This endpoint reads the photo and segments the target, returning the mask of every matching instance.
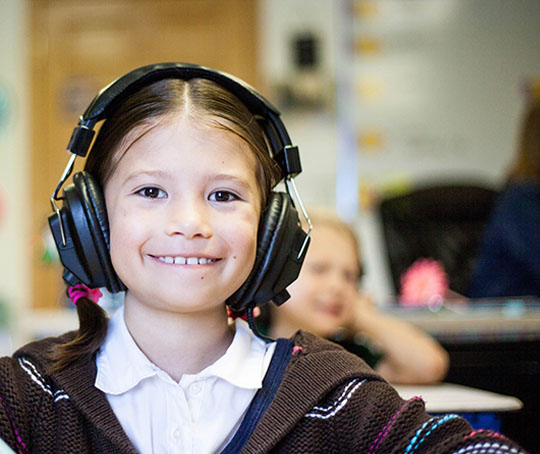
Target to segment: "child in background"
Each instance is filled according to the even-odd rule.
[[[427,416],[420,397],[404,402],[392,387],[357,358],[336,345],[307,333],[268,343],[257,337],[240,318],[229,325],[225,305],[249,311],[271,299],[282,303],[287,295],[273,290],[263,297],[241,290],[261,279],[253,273],[269,245],[256,239],[265,235],[268,210],[274,211],[270,192],[280,175],[266,145],[270,143],[283,172],[289,174],[290,146],[274,147],[278,139],[260,125],[279,114],[270,105],[260,110],[261,97],[237,80],[208,69],[173,63],[142,68],[106,88],[113,100],[96,99],[89,109],[106,117],[85,166],[89,175],[74,174],[76,188],[91,195],[103,188],[105,206],[90,205],[104,234],[105,255],[99,255],[109,290],[125,289],[125,304],[108,321],[95,302],[100,292],[75,283],[77,275],[89,271],[71,263],[69,225],[50,220],[66,269],[64,277],[71,285],[69,292],[79,314],[80,330],[57,338],[38,341],[21,348],[10,358],[0,359],[0,436],[18,453],[237,453],[292,452],[433,453],[474,452],[474,446],[490,447],[490,453],[506,453],[518,445],[495,433],[473,432],[467,422],[453,414],[440,418]],[[293,260],[271,268],[260,285],[301,261],[305,243],[294,235]],[[77,131],[88,145],[86,113]],[[65,202],[76,212],[72,194],[65,188]],[[81,143],[75,138],[70,150],[80,152]],[[279,240],[277,253],[291,246]],[[245,308],[237,304],[247,292]],[[278,209],[271,217],[282,219]],[[65,210],[56,214],[68,220]],[[299,228],[297,215],[291,226]],[[110,256],[111,269],[103,265]],[[94,274],[85,281],[95,283]]]
[[[353,230],[334,213],[322,210],[309,210],[313,228],[311,244],[298,279],[288,288],[291,298],[285,305],[279,307],[271,306],[270,333],[272,337],[290,337],[299,329],[310,331],[322,337],[333,339],[361,357],[387,380],[393,383],[408,384],[432,383],[443,379],[448,369],[448,356],[445,350],[429,335],[407,323],[380,312],[369,298],[357,291],[362,269],[357,238]]]

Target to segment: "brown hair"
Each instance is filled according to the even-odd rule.
[[[509,181],[520,181],[530,179],[540,183],[540,101],[535,101],[529,107],[525,115],[519,140],[517,154],[514,162],[509,174]]]
[[[147,86],[130,96],[117,106],[102,125],[85,165],[85,170],[92,174],[103,188],[123,156],[116,152],[121,148],[125,149],[126,141],[136,140],[162,121],[175,114],[180,114],[205,126],[223,129],[238,136],[250,146],[257,163],[256,176],[261,198],[261,208],[264,209],[271,190],[277,183],[281,176],[280,169],[269,153],[264,133],[257,120],[238,98],[214,82],[204,79],[193,79],[186,81],[179,79],[165,79]],[[76,362],[91,359],[98,350],[105,339],[108,321],[106,313],[100,306],[85,297],[77,301],[77,309],[80,327],[75,338],[71,341],[57,347],[52,353],[54,371],[61,370]]]

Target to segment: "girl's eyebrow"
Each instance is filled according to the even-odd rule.
[[[251,189],[251,186],[246,179],[235,175],[229,174],[225,174],[221,173],[219,174],[209,175],[208,180],[230,181],[231,182],[239,185],[246,189]]]
[[[142,177],[147,176],[157,178],[163,178],[167,177],[167,173],[161,170],[137,170],[129,175],[124,179],[123,184],[125,184],[139,177],[144,176]]]
[[[142,170],[138,170],[132,173],[124,179],[123,184],[129,183],[132,180],[136,179],[140,177],[148,177],[164,179],[167,178],[171,178],[171,174],[165,171],[157,169],[155,170],[148,170],[144,169]],[[251,190],[251,186],[245,178],[231,174],[223,173],[219,173],[217,174],[212,174],[208,175],[206,179],[209,181],[216,180],[223,181],[227,181],[239,185],[246,190]]]

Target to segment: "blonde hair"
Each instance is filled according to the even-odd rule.
[[[319,207],[308,209],[308,213],[314,229],[314,230],[318,227],[328,227],[342,234],[347,237],[353,242],[355,255],[359,273],[358,278],[362,277],[363,271],[363,267],[361,257],[360,246],[358,238],[354,230],[350,224],[341,219],[335,211],[329,208]]]

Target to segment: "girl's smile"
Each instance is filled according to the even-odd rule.
[[[234,134],[216,127],[203,126],[184,117],[173,116],[153,125],[136,128],[116,153],[120,158],[112,175],[105,185],[105,195],[110,225],[112,263],[117,273],[128,289],[125,299],[150,307],[190,313],[214,308],[235,292],[249,275],[255,259],[257,232],[260,214],[260,193],[257,184],[254,158],[247,144]]]
[[[192,266],[197,265],[205,265],[217,262],[217,261],[221,259],[203,257],[199,257],[171,256],[159,256],[154,257],[161,261],[167,264],[182,265]]]

